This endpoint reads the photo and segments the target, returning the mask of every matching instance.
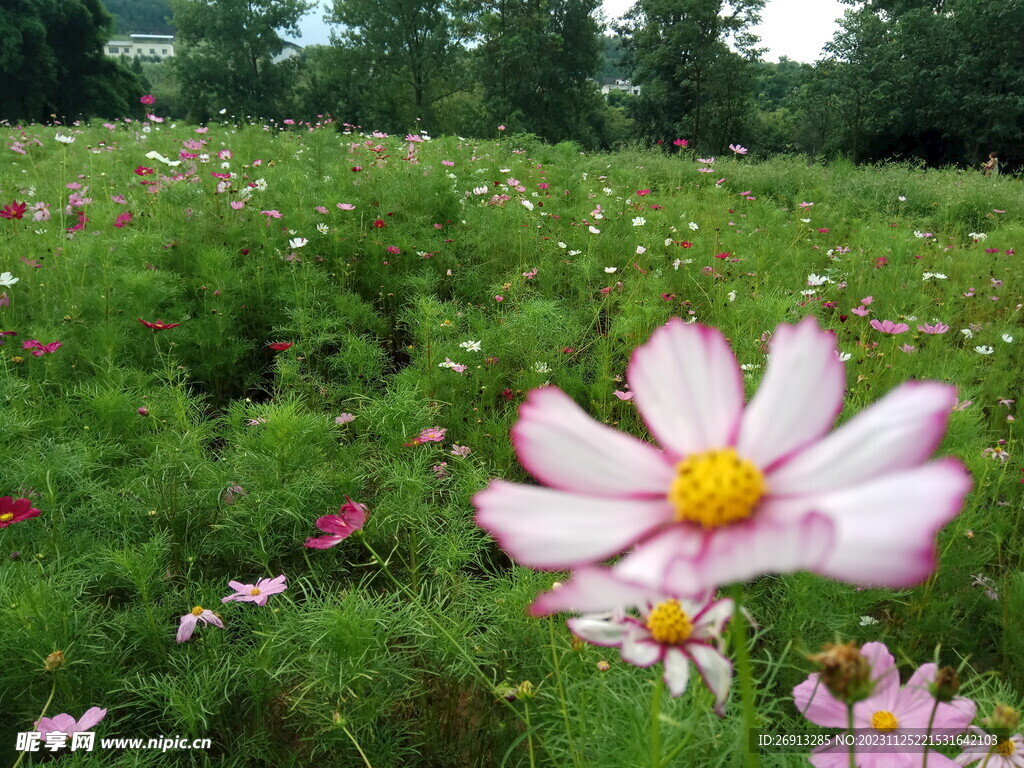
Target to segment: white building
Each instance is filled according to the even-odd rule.
[[[111,57],[146,56],[161,58],[174,57],[174,43],[175,37],[171,35],[159,35],[131,34],[126,37],[122,36],[110,40],[105,47],[106,54]]]
[[[617,79],[611,82],[601,84],[601,93],[606,95],[613,91],[621,91],[629,93],[633,95],[639,95],[642,88],[638,85],[633,85],[629,80]]]
[[[282,50],[270,59],[272,64],[277,64],[283,61],[300,56],[303,50],[301,46],[288,41],[282,41]]]

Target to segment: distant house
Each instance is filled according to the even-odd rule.
[[[283,48],[271,59],[272,64],[277,64],[289,59],[300,56],[303,50],[303,47],[288,41],[282,41]]]
[[[606,95],[614,91],[626,92],[635,95],[639,95],[642,88],[638,85],[633,85],[629,80],[619,79],[606,82],[602,84],[600,89],[602,94]]]
[[[115,57],[133,57],[142,56],[155,57],[160,59],[174,57],[174,45],[175,37],[171,35],[160,35],[132,34],[127,36],[120,36],[109,41],[105,47],[106,56]]]

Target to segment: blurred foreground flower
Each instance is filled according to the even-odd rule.
[[[903,587],[919,583],[934,570],[936,531],[958,514],[971,483],[962,463],[951,458],[925,463],[942,439],[955,395],[954,387],[934,382],[907,382],[829,434],[843,403],[846,370],[837,356],[836,339],[809,317],[796,326],[780,325],[773,335],[770,360],[758,392],[744,409],[743,376],[724,337],[717,330],[673,318],[633,354],[627,374],[635,405],[662,449],[596,422],[557,387],[534,389],[522,407],[511,435],[521,464],[547,488],[495,480],[474,498],[478,522],[521,564],[538,569],[567,569],[602,561],[631,549],[615,568],[620,577],[669,592],[692,595],[765,573],[809,570],[858,584]]]

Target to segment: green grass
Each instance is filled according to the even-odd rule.
[[[257,126],[155,126],[147,133],[134,124],[69,128],[75,144],[56,144],[52,127],[3,128],[28,146],[27,156],[1,148],[0,201],[48,202],[51,221],[0,220],[0,268],[19,278],[0,313],[1,329],[16,331],[0,349],[0,495],[30,495],[42,516],[1,530],[0,593],[0,754],[14,762],[15,733],[29,730],[56,682],[51,714],[108,708],[98,736],[211,738],[211,750],[82,752],[61,758],[66,765],[613,766],[648,766],[652,670],[632,669],[611,649],[575,645],[562,620],[532,620],[524,608],[559,576],[517,568],[473,522],[471,497],[493,477],[526,482],[507,435],[526,391],[550,381],[600,421],[645,437],[635,406],[617,398],[631,351],[674,314],[720,328],[733,343],[750,395],[763,374],[765,332],[810,314],[835,331],[849,362],[846,419],[909,378],[952,382],[972,405],[954,414],[939,454],[960,457],[975,478],[964,512],[939,534],[940,569],[919,589],[863,591],[810,574],[762,578],[747,585],[747,605],[760,625],[751,648],[762,725],[779,732],[806,731],[790,693],[814,666],[804,656],[835,640],[885,641],[905,671],[932,659],[961,668],[964,690],[986,715],[998,702],[1021,706],[1024,598],[1020,445],[1004,399],[1020,399],[1022,268],[1012,249],[1024,246],[1024,196],[1017,179],[906,167],[809,166],[797,159],[720,158],[708,175],[690,158],[635,151],[599,156],[505,136],[500,143],[442,138],[417,145],[418,163],[405,162],[406,142],[337,133],[333,126],[277,134]],[[663,753],[679,750],[673,765],[742,765],[738,685],[722,721],[710,712],[711,696],[695,679],[683,697],[662,702]],[[364,542],[389,563],[392,582],[357,536],[326,552],[303,548],[317,517],[335,511],[347,495],[370,507]],[[290,587],[263,606],[221,602],[229,579],[249,582],[286,573]],[[190,643],[174,642],[179,618],[197,604],[217,610],[227,627],[201,626]],[[87,227],[69,239],[68,183],[88,186]],[[907,321],[910,333],[884,337],[850,311],[869,295],[873,318]],[[203,140],[211,162],[167,168],[148,151],[174,158],[187,140]],[[423,428],[447,427],[446,442],[406,446]],[[20,348],[28,338],[64,346],[38,359]],[[926,336],[913,329],[936,318],[951,326],[946,335]],[[811,272],[831,278],[812,299],[801,295]],[[57,649],[69,660],[57,673],[43,672],[43,659]],[[762,765],[806,765],[803,754],[772,755]],[[237,173],[231,190],[219,195],[211,171]],[[982,454],[1002,440],[1011,458],[1004,463]],[[181,324],[155,335],[136,319]],[[504,700],[526,680],[535,693]],[[462,375],[440,365],[446,358],[469,367]],[[263,178],[267,188],[242,195],[245,184]],[[124,229],[111,226],[123,210],[134,216]],[[226,170],[214,153],[231,150]],[[155,194],[141,183],[162,178]]]

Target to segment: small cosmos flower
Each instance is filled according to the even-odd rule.
[[[307,538],[304,546],[308,548],[325,549],[335,546],[363,527],[368,510],[365,505],[354,501],[346,495],[346,503],[341,506],[338,513],[322,516],[316,520],[316,527],[329,535],[325,536]]]
[[[183,643],[190,639],[196,628],[198,623],[211,624],[223,629],[224,625],[221,619],[211,611],[200,606],[195,606],[190,612],[182,616],[177,634],[177,643]]]
[[[246,602],[252,602],[261,607],[266,604],[270,595],[282,592],[286,589],[286,578],[283,574],[273,579],[259,579],[255,585],[245,584],[235,581],[228,581],[229,585],[236,593],[222,598],[222,603],[233,601]]]

